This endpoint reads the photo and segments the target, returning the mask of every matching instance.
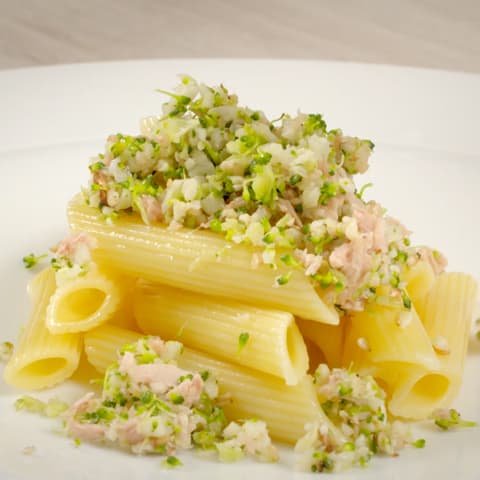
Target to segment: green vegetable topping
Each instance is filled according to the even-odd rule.
[[[358,198],[362,199],[363,197],[364,192],[369,188],[373,187],[373,183],[366,183],[368,184],[364,184],[358,192],[357,194]]]
[[[472,421],[466,421],[461,419],[461,415],[457,410],[453,409],[446,410],[438,410],[434,412],[432,416],[434,420],[435,425],[444,430],[448,430],[453,427],[473,427],[477,425],[477,423]]]
[[[25,267],[25,268],[29,269],[34,267],[43,259],[48,257],[48,253],[43,254],[36,256],[36,255],[32,253],[22,258],[23,263]]]
[[[369,182],[359,189],[355,186],[354,175],[366,172],[374,145],[370,140],[344,134],[340,129],[328,130],[324,118],[318,113],[283,114],[272,122],[261,110],[242,106],[237,97],[222,85],[210,86],[184,76],[173,91],[158,90],[169,97],[159,114],[142,120],[140,135],[115,134],[107,138],[105,150],[92,161],[90,167],[91,185],[83,190],[86,204],[99,209],[107,222],[112,223],[121,215],[136,214],[145,224],[160,223],[167,227],[209,230],[223,237],[226,241],[251,248],[254,264],[276,267],[275,260],[284,255],[297,261],[295,268],[304,269],[315,288],[328,288],[328,301],[346,313],[363,309],[367,304],[379,298],[371,293],[371,287],[389,286],[389,296],[397,298],[403,288],[405,267],[413,265],[410,260],[419,258],[419,247],[410,247],[409,232],[386,214],[386,210],[374,201],[367,202],[362,199]],[[287,281],[287,277],[279,276],[277,286]],[[355,267],[348,259],[353,257],[360,262]],[[335,282],[327,276],[334,269]],[[432,256],[441,262],[440,255],[432,251]],[[353,248],[366,254],[353,255]]]
[[[238,338],[238,353],[240,353],[246,345],[249,340],[250,336],[251,335],[247,332],[241,332]]]
[[[305,135],[310,135],[314,133],[318,130],[325,132],[327,127],[326,123],[323,119],[322,115],[318,114],[309,114],[307,119],[304,125],[304,131]]]
[[[413,445],[416,448],[424,448],[426,444],[426,440],[422,438],[423,439],[419,439],[414,442]]]
[[[170,394],[170,400],[176,405],[183,404],[184,402],[184,397],[181,395],[175,392],[174,392]]]
[[[181,466],[183,466],[183,464],[177,457],[173,456],[168,456],[163,462],[163,466],[167,468],[175,468]]]
[[[295,174],[291,176],[289,181],[290,185],[294,186],[301,182],[302,180],[302,176],[298,174]]]
[[[277,286],[281,286],[286,285],[289,281],[291,276],[291,272],[288,273],[275,278],[275,282]]]

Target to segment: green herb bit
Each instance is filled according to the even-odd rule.
[[[191,101],[192,100],[190,97],[182,95],[178,95],[164,90],[158,89],[156,89],[157,92],[162,93],[169,96],[173,98],[177,101],[177,104],[183,106],[188,105]]]
[[[434,413],[433,417],[435,425],[437,425],[440,429],[444,430],[448,430],[453,427],[473,427],[477,425],[477,423],[472,421],[466,421],[461,419],[461,415],[457,410],[453,409],[447,410],[440,410]]]
[[[480,340],[480,330],[476,332],[476,337],[479,341]]]
[[[390,281],[390,283],[394,288],[398,288],[398,287],[400,283],[400,277],[398,273],[399,272],[394,271],[392,274]]]
[[[342,384],[339,387],[338,394],[343,397],[344,396],[348,396],[352,394],[353,393],[353,389],[351,386],[347,386]]]
[[[281,286],[286,285],[289,281],[291,276],[291,272],[287,272],[289,273],[282,275],[275,278],[275,282],[277,286]]]
[[[170,399],[174,405],[179,405],[184,403],[184,397],[181,395],[175,392],[172,392],[170,395]]]
[[[222,230],[222,223],[219,219],[215,218],[210,221],[210,228],[213,232],[220,233]]]
[[[339,183],[329,182],[325,182],[321,187],[319,201],[321,205],[327,205],[329,199],[335,197],[337,194],[339,185],[337,184]]]
[[[25,268],[29,269],[34,267],[35,266],[43,259],[48,257],[48,253],[43,254],[36,256],[35,254],[31,253],[30,254],[22,258],[23,263],[25,267]]]
[[[92,164],[88,167],[91,173],[94,173],[99,171],[104,168],[105,168],[106,164],[100,161],[98,161]]]
[[[301,182],[303,178],[302,176],[298,174],[295,174],[290,177],[289,182],[291,186],[294,186]]]
[[[183,464],[177,457],[173,456],[169,456],[163,461],[162,465],[166,468],[175,468],[181,466],[183,466]]]
[[[155,395],[154,394],[151,390],[147,390],[143,392],[142,392],[140,396],[140,402],[143,404],[147,405],[151,403],[154,399]]]
[[[355,451],[355,444],[351,442],[345,442],[342,447],[342,451]]]
[[[408,310],[411,310],[412,305],[411,301],[409,297],[405,291],[402,291],[401,296],[402,294],[402,300],[404,308]]]
[[[157,354],[150,352],[146,352],[136,357],[138,358],[136,358],[138,364],[149,364],[154,363],[158,356]]]
[[[411,444],[416,448],[420,448],[418,449],[424,448],[426,444],[426,440],[422,438],[417,440]]]
[[[254,155],[253,156],[253,162],[255,162],[255,164],[261,165],[265,165],[269,163],[272,157],[271,153],[260,151],[259,151]]]
[[[407,252],[403,251],[398,251],[398,252],[394,259],[396,261],[404,264],[406,263],[408,259],[408,255]]]
[[[78,448],[81,444],[81,440],[79,438],[75,438],[74,441],[75,447]]]
[[[317,274],[313,275],[313,278],[319,283],[321,288],[325,289],[329,287],[338,283],[340,283],[334,273],[330,270],[328,272],[322,275],[323,274]]]
[[[193,443],[197,446],[204,449],[210,449],[214,448],[215,441],[218,441],[217,435],[211,431],[203,430],[192,433],[192,439]]]
[[[327,127],[325,122],[321,114],[309,114],[307,119],[304,124],[304,131],[305,135],[310,135],[319,130],[324,133]]]
[[[298,267],[299,265],[297,261],[295,259],[291,254],[283,254],[282,256],[281,254],[280,260],[286,265],[290,267]]]
[[[125,344],[120,350],[120,355],[124,355],[127,352],[135,352],[136,350],[136,346],[133,344]]]
[[[238,353],[240,353],[246,345],[249,340],[250,336],[251,335],[247,332],[241,332],[238,338]]]
[[[373,187],[373,183],[368,183],[364,185],[363,185],[359,191],[356,194],[358,198],[362,199],[364,192],[369,188]]]
[[[313,457],[317,462],[311,466],[312,472],[333,471],[334,467],[334,462],[326,452],[322,451],[318,451],[313,454]]]

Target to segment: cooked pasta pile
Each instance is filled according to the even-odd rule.
[[[116,443],[138,453],[164,453],[171,460],[177,449],[193,447],[216,450],[223,461],[232,461],[250,453],[267,462],[278,457],[269,438],[296,445],[302,468],[314,471],[337,471],[355,464],[365,464],[374,453],[393,455],[406,444],[424,445],[411,439],[404,424],[393,419],[422,419],[450,406],[460,388],[477,286],[468,274],[444,272],[446,261],[438,251],[410,244],[410,232],[375,202],[363,200],[364,188],[357,189],[352,176],[366,171],[373,144],[328,127],[320,114],[284,115],[272,122],[260,111],[238,106],[238,99],[223,86],[208,87],[185,75],[158,117],[143,119],[140,136],[110,135],[104,152],[91,160],[91,184],[69,202],[67,215],[72,234],[57,246],[50,266],[37,275],[29,288],[34,310],[5,369],[5,381],[19,388],[38,389],[54,386],[70,377],[77,368],[83,349],[89,362],[105,376],[102,397],[89,393],[66,411],[67,429],[75,438]],[[24,258],[27,267],[36,264],[35,256]]]

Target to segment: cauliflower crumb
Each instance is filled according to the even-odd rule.
[[[343,441],[336,440],[329,432],[327,427],[316,422],[307,426],[307,433],[297,443],[295,447],[297,454],[297,466],[300,470],[316,472],[338,472],[356,465],[364,465],[377,453],[396,457],[398,451],[408,444],[414,445],[408,427],[402,422],[388,420],[385,400],[387,396],[371,376],[362,376],[344,369],[330,369],[326,364],[320,364],[315,373],[315,383],[322,409],[331,422],[340,430],[344,437]]]

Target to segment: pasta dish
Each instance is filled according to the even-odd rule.
[[[296,446],[298,468],[315,472],[338,471],[353,465],[365,465],[374,454],[394,455],[407,444],[423,448],[425,440],[412,438],[407,421],[433,418],[440,428],[467,424],[451,406],[460,389],[477,288],[472,275],[445,271],[447,260],[438,250],[412,244],[410,231],[375,201],[366,199],[369,183],[360,188],[354,180],[367,170],[374,143],[328,128],[321,114],[285,114],[271,121],[262,111],[240,106],[237,97],[222,86],[208,86],[184,75],[173,93],[168,93],[161,115],[142,119],[139,135],[116,134],[108,137],[104,150],[89,163],[90,182],[68,203],[67,216],[71,234],[54,247],[49,266],[39,269],[46,257],[26,256],[24,263],[39,270],[28,288],[34,309],[13,350],[4,345],[6,383],[30,390],[49,388],[66,380],[79,368],[82,353],[103,378],[101,391],[90,391],[71,406],[55,400],[45,403],[27,395],[17,401],[17,408],[62,417],[67,434],[76,440],[114,444],[138,454],[162,454],[167,468],[182,464],[176,455],[191,447],[211,452],[227,463],[250,455],[262,461],[276,461],[279,455],[272,440]]]

